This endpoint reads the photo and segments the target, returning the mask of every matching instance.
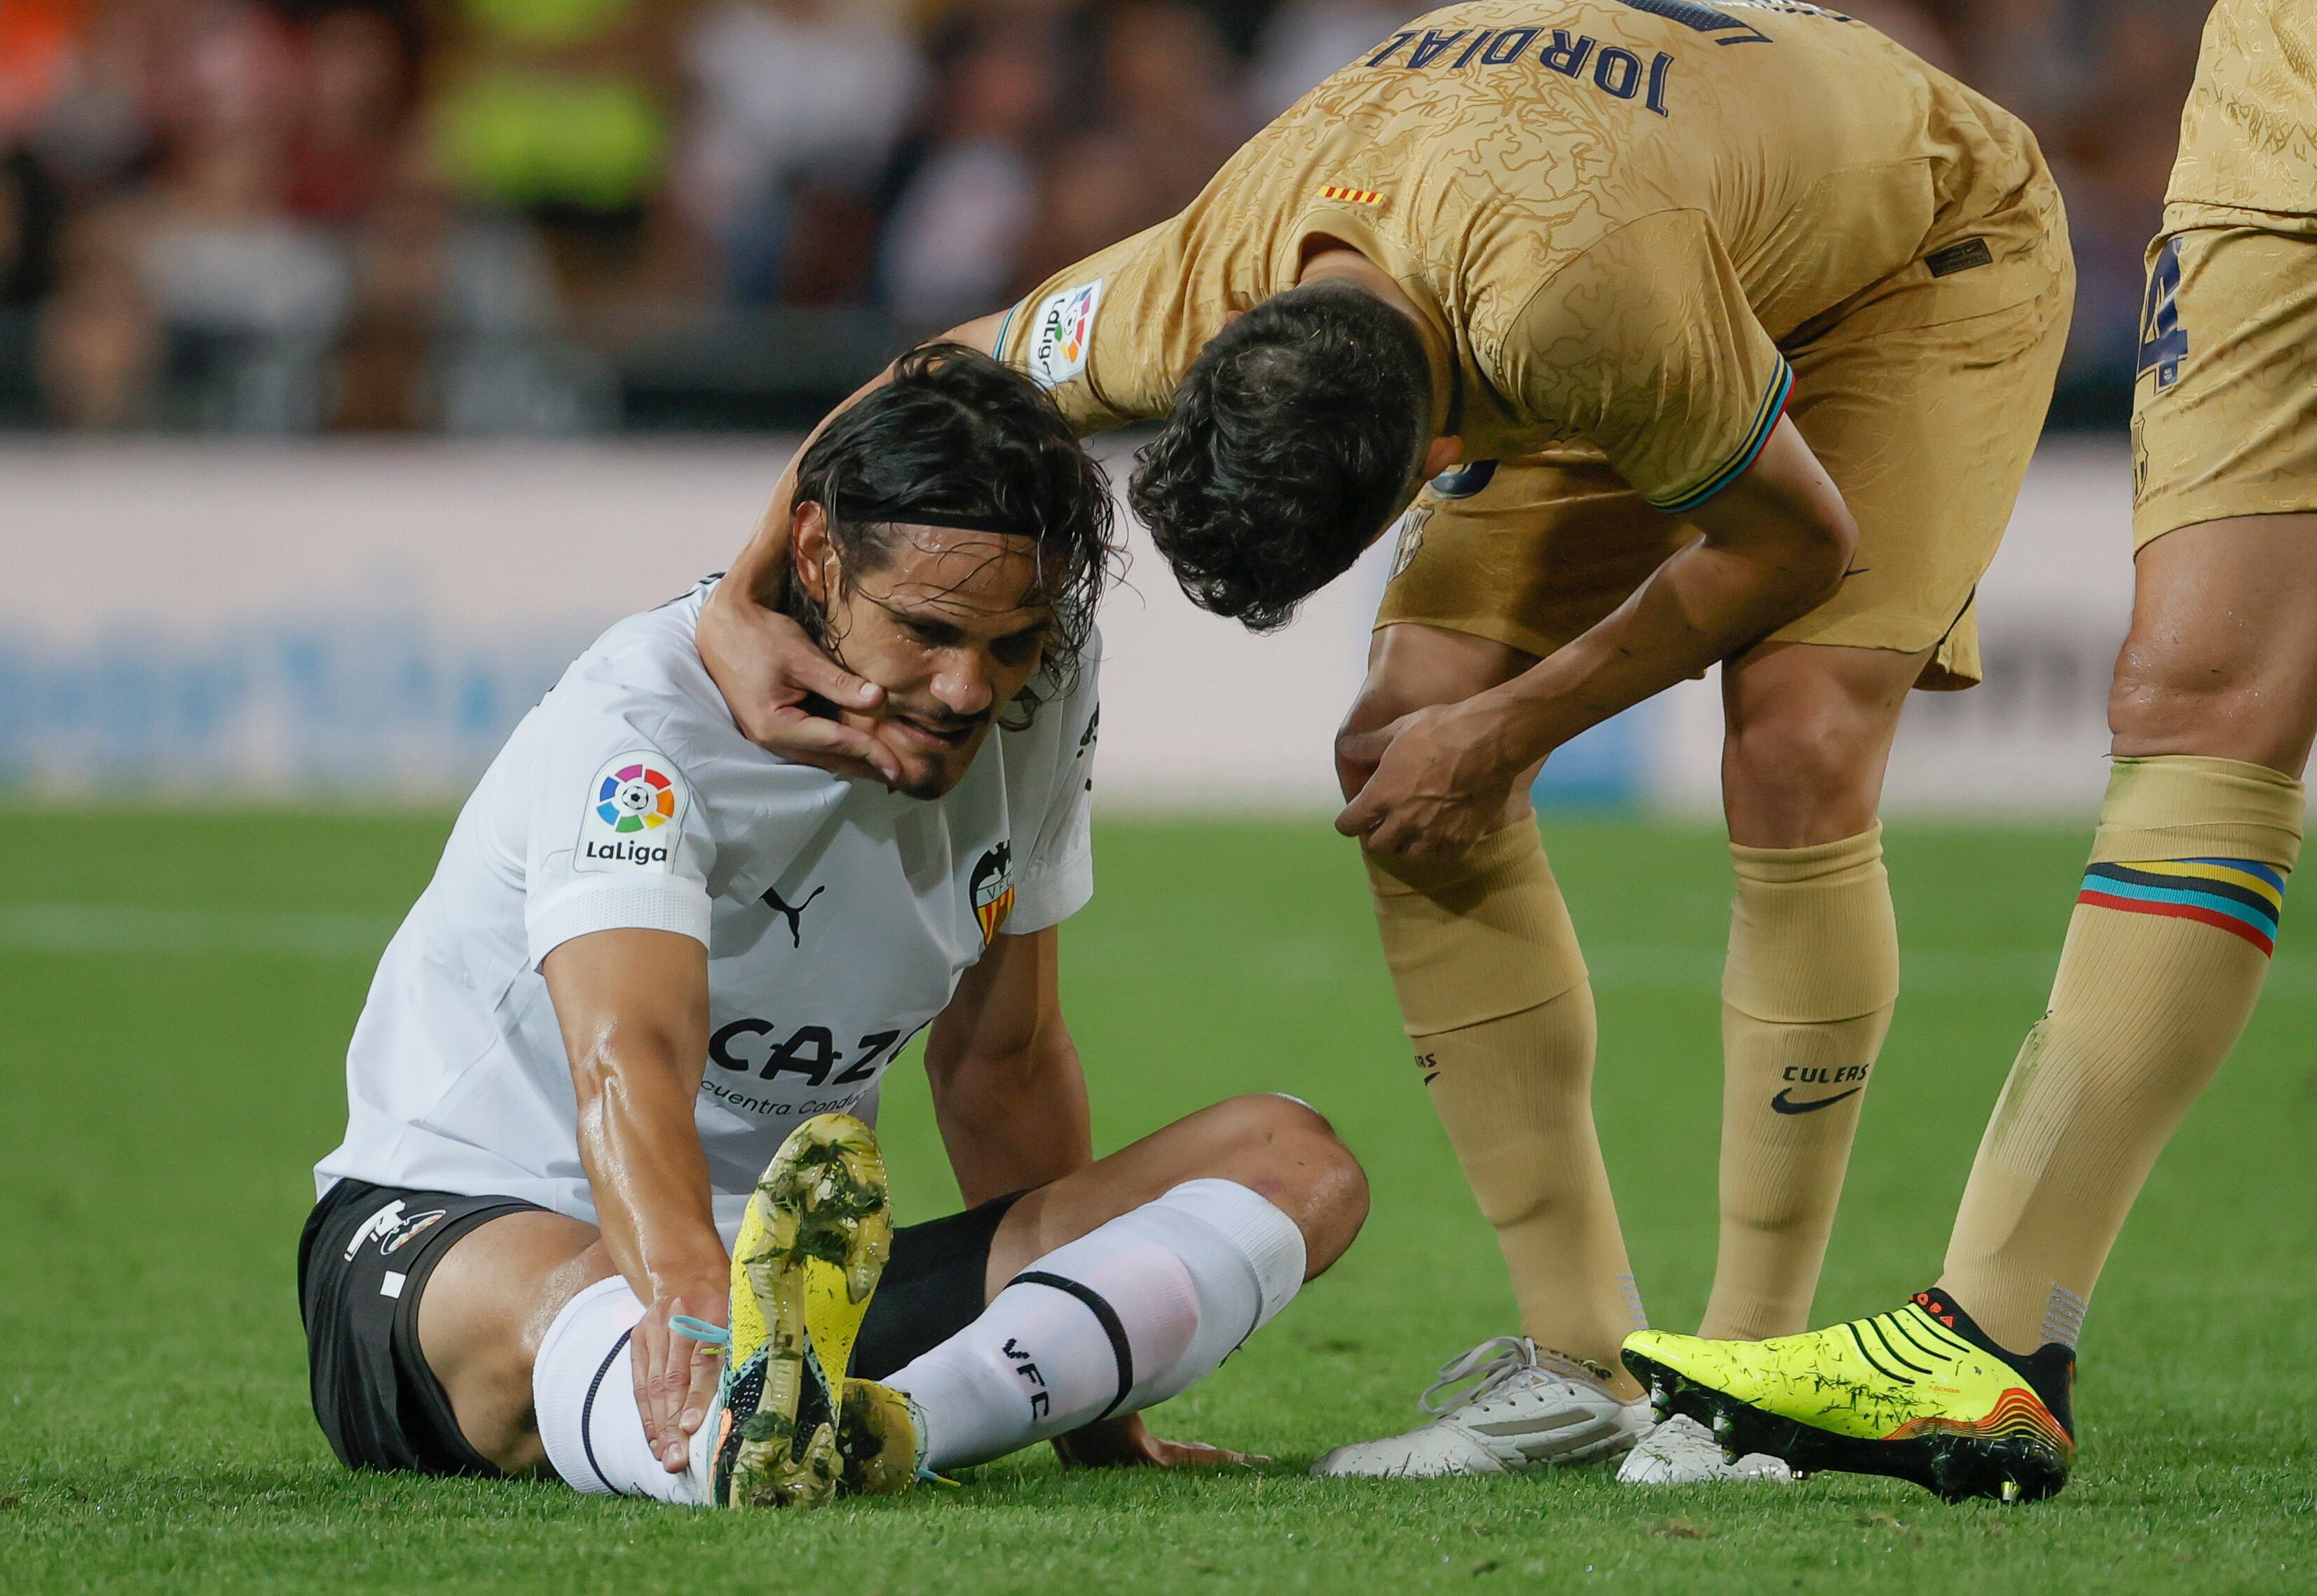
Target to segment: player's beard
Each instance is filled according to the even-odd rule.
[[[928,729],[942,732],[967,731],[965,740],[954,749],[938,751],[913,747],[904,755],[902,778],[894,788],[904,795],[919,801],[935,801],[945,796],[963,779],[986,739],[992,717],[987,715],[963,723],[937,723]]]

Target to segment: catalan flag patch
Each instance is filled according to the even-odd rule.
[[[1381,192],[1356,188],[1344,185],[1328,185],[1321,190],[1320,197],[1327,200],[1368,205],[1378,205],[1383,202],[1384,196]]]
[[[2222,858],[2097,864],[2087,869],[2079,903],[2117,910],[2196,920],[2237,936],[2258,946],[2264,955],[2272,954],[2281,916],[2285,875],[2273,867],[2255,861]]]

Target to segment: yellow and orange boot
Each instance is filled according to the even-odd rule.
[[[2075,1361],[2071,1349],[2053,1341],[2024,1358],[1996,1346],[1946,1293],[1936,1289],[1917,1294],[1901,1309],[1815,1331],[1757,1342],[1715,1341],[1652,1331],[1636,1332],[1624,1342],[1623,1361],[1647,1387],[1659,1415],[1684,1414],[1709,1425],[1729,1456],[1764,1452],[1799,1471],[1829,1470],[1886,1475],[1911,1481],[1951,1501],[1984,1497],[2022,1502],[2050,1497],[2064,1486],[2074,1459],[2071,1399]]]

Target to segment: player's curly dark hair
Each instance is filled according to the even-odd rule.
[[[1302,600],[1347,569],[1404,505],[1431,436],[1431,371],[1420,336],[1404,315],[1352,285],[1323,282],[1293,290],[1257,304],[1208,342],[1184,381],[1165,428],[1141,453],[1131,481],[1131,500],[1188,597],[1259,632],[1284,624]]]
[[[823,507],[832,542],[847,573],[879,569],[891,554],[900,525],[949,525],[1032,537],[1054,617],[1042,670],[1018,708],[1026,716],[1041,699],[1068,691],[1090,637],[1100,595],[1122,560],[1110,484],[1050,397],[1026,377],[965,345],[938,342],[917,349],[899,361],[890,381],[838,415],[810,444],[799,463],[792,507],[810,500]],[[825,645],[828,641],[826,619],[793,578],[784,585],[786,611]]]

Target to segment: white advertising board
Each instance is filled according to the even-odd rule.
[[[568,659],[612,618],[660,601],[726,561],[749,533],[794,440],[472,447],[435,444],[258,446],[24,443],[0,453],[0,783],[58,792],[163,793],[198,801],[316,794],[361,802],[455,799]],[[1891,808],[1990,812],[2089,809],[2103,782],[2105,679],[2129,609],[2128,472],[2121,444],[2059,442],[2039,456],[2007,544],[1981,593],[1990,684],[1967,695],[1917,695],[1892,764]],[[1281,633],[1258,638],[1192,608],[1138,532],[1125,585],[1107,603],[1103,794],[1110,809],[1325,811],[1333,800],[1329,740],[1358,684],[1384,556],[1381,548]],[[1719,702],[1711,681],[1687,686],[1555,756],[1545,795],[1710,811],[1715,802]]]

